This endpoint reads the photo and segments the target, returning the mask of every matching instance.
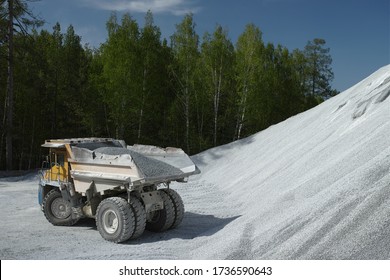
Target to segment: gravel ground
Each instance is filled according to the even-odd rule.
[[[197,183],[197,180],[186,184],[178,184],[172,183],[171,187],[177,190],[181,195],[185,204],[186,210],[182,224],[178,228],[161,233],[154,233],[146,231],[139,239],[130,241],[120,244],[115,244],[104,240],[97,231],[94,219],[82,219],[75,225],[70,227],[54,226],[47,221],[39,207],[37,196],[38,184],[38,177],[34,173],[27,176],[6,178],[0,179],[0,209],[3,218],[0,224],[0,259],[4,260],[15,259],[21,260],[70,259],[112,259],[116,260],[125,259],[192,259],[196,257],[191,253],[196,249],[200,241],[203,245],[206,239],[222,229],[237,218],[232,211],[222,210],[228,208],[228,201],[219,199],[220,193],[211,185]]]

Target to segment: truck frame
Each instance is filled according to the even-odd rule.
[[[42,165],[39,182],[38,201],[47,220],[55,226],[68,226],[73,225],[82,218],[94,218],[100,235],[106,240],[117,243],[140,237],[146,228],[150,231],[159,232],[178,227],[183,220],[184,212],[184,207],[182,199],[178,192],[169,187],[171,182],[187,182],[190,176],[201,172],[184,151],[178,148],[162,148],[154,146],[142,145],[127,146],[124,141],[110,138],[73,138],[71,139],[62,139],[46,140],[42,147],[49,148],[49,155]]]

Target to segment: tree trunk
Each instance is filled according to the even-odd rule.
[[[217,83],[216,91],[214,97],[214,140],[214,146],[217,146],[217,142],[218,124],[218,116],[220,100],[221,95],[222,77],[223,65],[222,67],[223,59],[221,55],[221,58],[219,72]]]
[[[242,110],[240,119],[238,129],[237,136],[237,140],[239,140],[241,136],[241,132],[242,130],[245,117],[246,109],[246,104],[244,104]]]
[[[13,99],[14,91],[13,82],[14,84],[13,77],[14,62],[13,59],[13,0],[8,0],[8,11],[9,15],[8,26],[8,67],[7,94],[6,92],[7,98],[7,111],[6,134],[6,169],[9,170],[13,169],[13,147],[12,143],[13,137]]]
[[[244,89],[244,93],[241,101],[239,115],[237,122],[237,127],[236,125],[237,131],[236,138],[233,140],[239,140],[241,136],[241,132],[243,127],[243,125],[245,118],[247,103],[248,88],[245,84]]]
[[[204,117],[204,107],[201,103],[201,98],[200,98],[198,93],[196,91],[194,95],[195,98],[196,106],[195,106],[197,118],[196,117],[197,123],[198,139],[198,151],[202,151],[203,143],[203,137]]]
[[[145,68],[143,72],[143,82],[142,95],[141,106],[139,114],[139,121],[137,139],[138,143],[140,143],[141,134],[142,130],[142,125],[144,110],[145,99],[146,93],[146,83],[147,69]]]
[[[185,92],[185,99],[184,103],[186,128],[185,137],[186,147],[187,153],[190,153],[189,140],[189,125],[190,127],[189,118],[189,96],[188,87],[186,87]]]
[[[189,79],[189,67],[188,62],[189,64],[189,59],[187,56],[186,63],[186,69],[185,88],[185,105],[184,103],[185,109],[186,129],[185,137],[187,153],[190,154],[189,136],[190,122],[189,117],[190,119],[189,110],[190,102]]]
[[[21,135],[22,137],[21,142],[21,146],[20,151],[21,149],[19,163],[19,168],[17,169],[22,170],[23,168],[24,151],[25,139],[25,118],[26,120],[24,113],[23,115],[22,128]]]
[[[34,141],[35,133],[35,117],[34,115],[32,122],[32,130],[31,134],[30,151],[28,165],[28,170],[32,169],[31,168],[31,165],[33,154]]]
[[[5,97],[4,104],[4,108],[2,124],[2,132],[0,138],[1,136],[0,143],[0,168],[1,168],[3,161],[2,162],[3,156],[3,146],[6,133],[7,117],[7,97],[8,99],[7,92]]]
[[[111,137],[111,135],[109,125],[109,116],[107,112],[107,104],[105,104],[103,105],[105,117],[105,128],[107,137]]]
[[[53,114],[51,122],[51,129],[52,137],[57,137],[57,112],[58,94],[58,87],[59,89],[58,82],[58,70],[56,70],[55,79],[54,99],[53,110]]]

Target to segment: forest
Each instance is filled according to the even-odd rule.
[[[20,0],[1,0],[0,12],[0,170],[23,170],[39,168],[46,151],[41,146],[46,139],[82,137],[110,137],[124,140],[130,145],[138,143],[167,147],[180,147],[188,153],[193,154],[246,137],[313,107],[339,92],[330,86],[334,76],[331,65],[332,59],[324,38],[316,38],[309,40],[303,49],[290,50],[283,46],[263,41],[262,29],[249,22],[236,41],[232,43],[226,28],[216,25],[204,34],[197,34],[193,14],[187,14],[176,24],[174,33],[168,38],[162,38],[160,28],[154,23],[152,11],[147,12],[142,26],[128,13],[120,15],[113,12],[106,22],[107,38],[99,47],[91,47],[87,44],[83,44],[72,25],[63,28],[58,22],[50,31],[41,27],[44,19],[37,19],[28,8],[28,2]]]

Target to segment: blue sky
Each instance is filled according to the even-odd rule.
[[[160,27],[163,37],[168,39],[175,32],[175,24],[178,24],[186,13],[192,12],[197,26],[196,30],[200,37],[207,31],[212,33],[217,23],[228,29],[230,38],[234,44],[247,23],[254,23],[263,33],[263,41],[282,45],[291,50],[298,48],[303,49],[307,42],[316,38],[325,38],[333,59],[332,65],[335,76],[333,87],[342,91],[352,86],[381,67],[390,63],[390,9],[389,0],[238,0],[66,0],[42,0],[35,3],[30,3],[33,12],[38,15],[47,22],[44,28],[50,31],[56,22],[60,23],[64,32],[71,23],[84,42],[97,47],[107,39],[105,24],[112,11],[117,11],[119,16],[126,12],[130,13],[142,27],[145,13],[148,9],[152,10],[156,24]]]

